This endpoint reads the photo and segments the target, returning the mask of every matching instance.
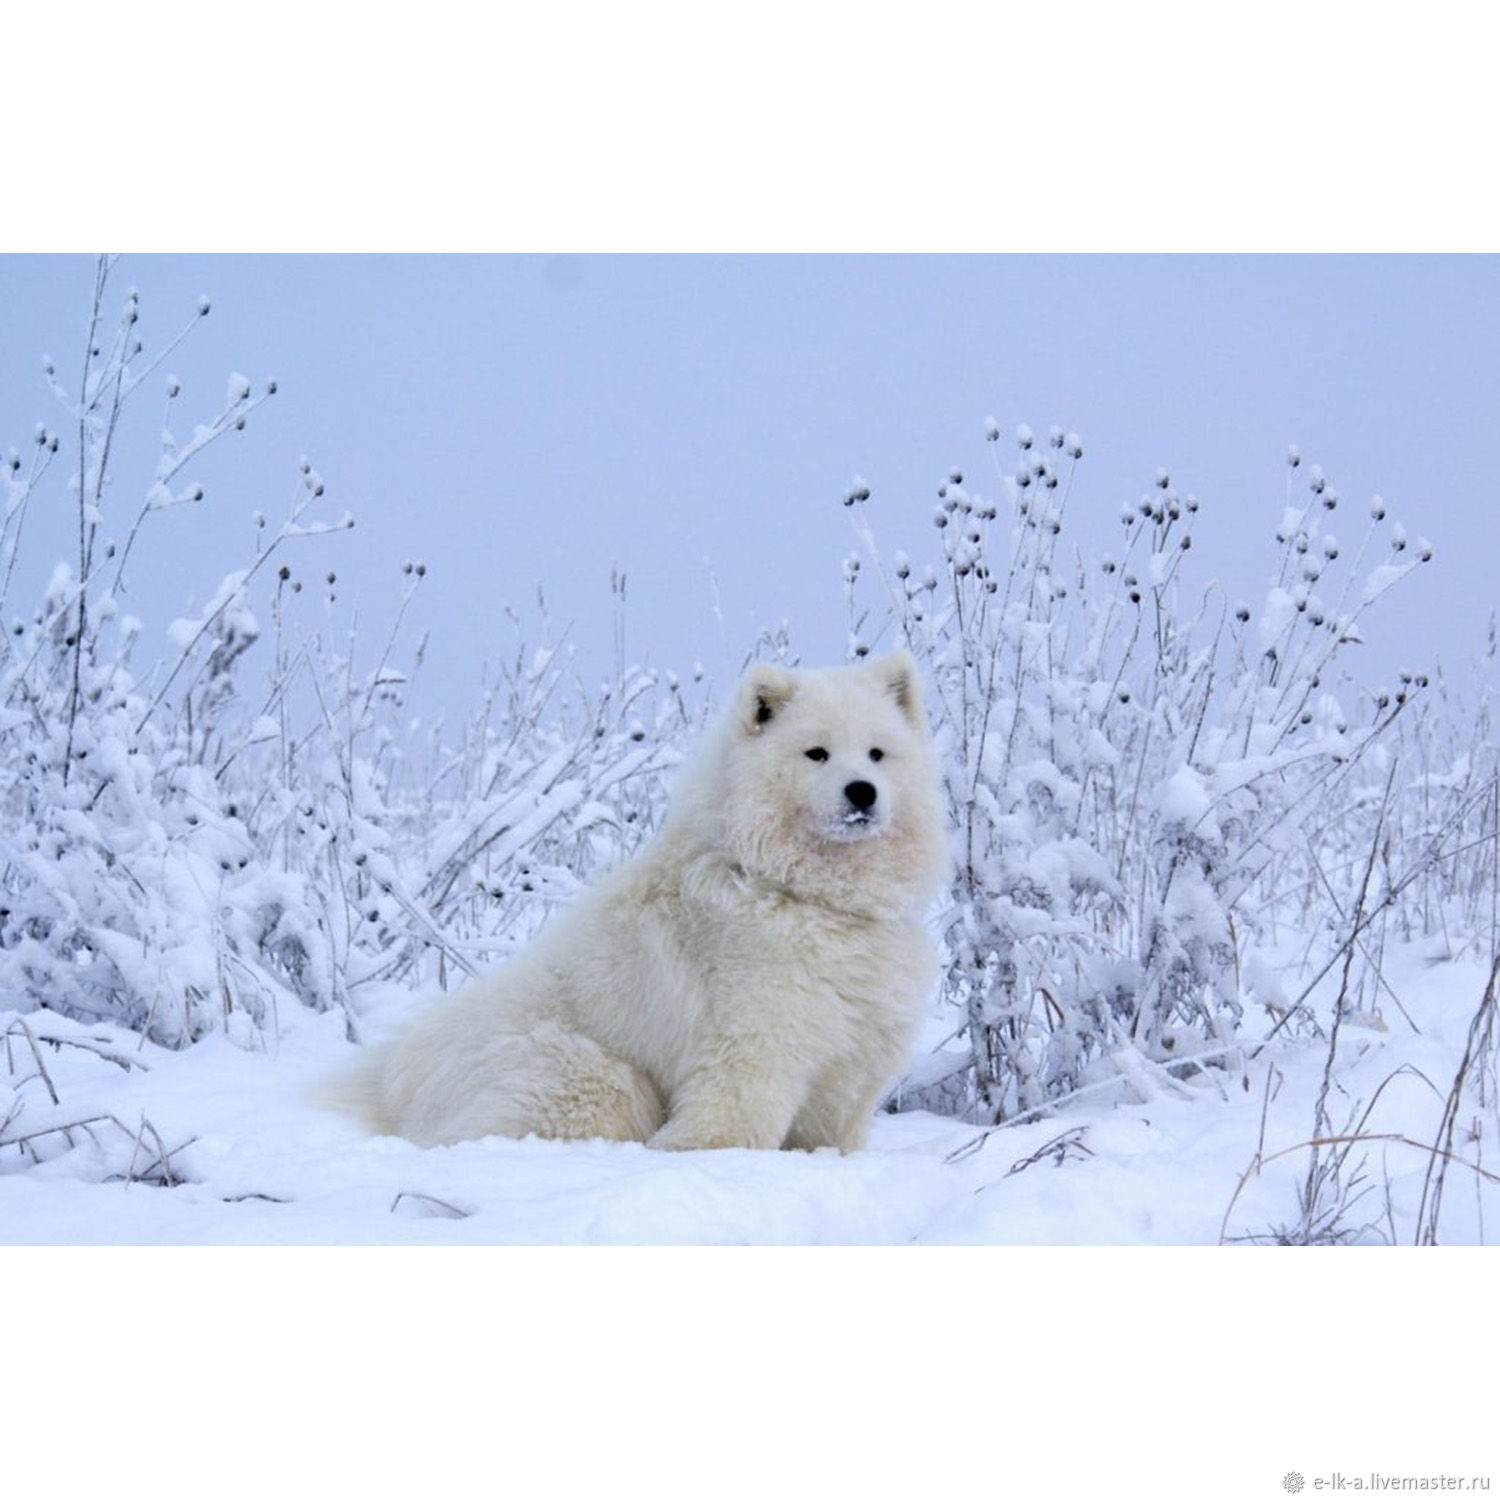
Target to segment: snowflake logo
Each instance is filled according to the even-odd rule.
[[[1304,1477],[1299,1472],[1291,1471],[1284,1476],[1283,1487],[1290,1494],[1297,1495],[1304,1487]]]

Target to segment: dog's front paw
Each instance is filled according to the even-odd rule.
[[[712,1150],[759,1147],[766,1143],[751,1138],[752,1132],[738,1132],[728,1128],[680,1119],[671,1119],[646,1142],[650,1148],[671,1151]]]
[[[705,1132],[685,1126],[679,1121],[667,1121],[647,1142],[649,1148],[666,1151],[683,1151],[709,1149],[721,1149],[729,1143],[711,1137]]]

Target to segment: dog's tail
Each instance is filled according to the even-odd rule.
[[[361,1055],[355,1062],[318,1082],[310,1092],[309,1102],[320,1108],[342,1114],[357,1121],[367,1129],[380,1134],[390,1133],[382,1104],[386,1046],[361,1048]]]

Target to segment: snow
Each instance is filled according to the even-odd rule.
[[[230,610],[233,624],[253,637],[258,631],[253,615],[243,606],[243,590],[248,570],[237,570],[225,576],[205,608],[201,618],[179,618],[172,621],[167,630],[168,638],[179,651],[187,651],[213,620]]]
[[[1387,563],[1376,566],[1367,577],[1363,585],[1362,598],[1365,604],[1371,603],[1409,572],[1413,565],[1408,563],[1404,564]]]
[[[1258,624],[1261,647],[1267,649],[1275,645],[1295,621],[1297,612],[1294,597],[1285,589],[1277,585],[1269,590]]]
[[[1160,790],[1157,800],[1158,816],[1166,823],[1194,828],[1206,817],[1212,806],[1212,798],[1202,776],[1190,766],[1184,765],[1169,777]]]
[[[38,1142],[41,1165],[0,1144],[0,1243],[469,1244],[1209,1244],[1268,1233],[1295,1220],[1324,1058],[1323,1046],[1274,1038],[1241,1076],[1207,1066],[1185,1081],[1129,1052],[1127,1073],[1043,1117],[991,1131],[923,1112],[878,1116],[867,1151],[660,1153],[635,1144],[489,1139],[429,1150],[373,1135],[317,1103],[317,1088],[353,1057],[340,1015],[293,1009],[269,1050],[246,1050],[219,1034],[174,1053],[121,1028],[72,1022],[45,1011],[0,1014],[19,1111],[0,1133],[0,1141],[79,1120],[104,1123]],[[1376,1190],[1349,1215],[1358,1240],[1379,1241],[1387,1190],[1398,1240],[1411,1242],[1429,1155],[1412,1143],[1436,1140],[1442,1101],[1421,1077],[1447,1088],[1488,972],[1474,955],[1452,961],[1416,945],[1392,957],[1387,976],[1422,1035],[1394,1010],[1342,1029],[1339,1080],[1352,1100],[1367,1101],[1386,1083],[1364,1130],[1386,1138],[1363,1147]],[[1500,1211],[1496,1186],[1454,1166],[1443,1205],[1444,1242],[1479,1242]],[[1257,955],[1251,988],[1276,1011],[1302,986]],[[383,1028],[395,1023],[410,999],[390,990],[372,1010]],[[918,1078],[961,1062],[960,1053],[936,1047],[914,1072]],[[47,1076],[38,1075],[20,1022],[36,1036]],[[155,1185],[163,1152],[176,1185]],[[1266,1166],[1240,1186],[1258,1151]],[[1314,996],[1325,1022],[1332,996]]]
[[[59,562],[54,567],[43,594],[50,607],[70,592],[72,584],[72,570],[66,562]]]

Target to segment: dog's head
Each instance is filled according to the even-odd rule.
[[[758,664],[747,670],[737,689],[728,737],[722,788],[724,829],[738,859],[750,870],[831,905],[861,907],[888,901],[894,888],[929,887],[943,859],[943,813],[916,663],[902,650],[858,666],[810,670]]]

